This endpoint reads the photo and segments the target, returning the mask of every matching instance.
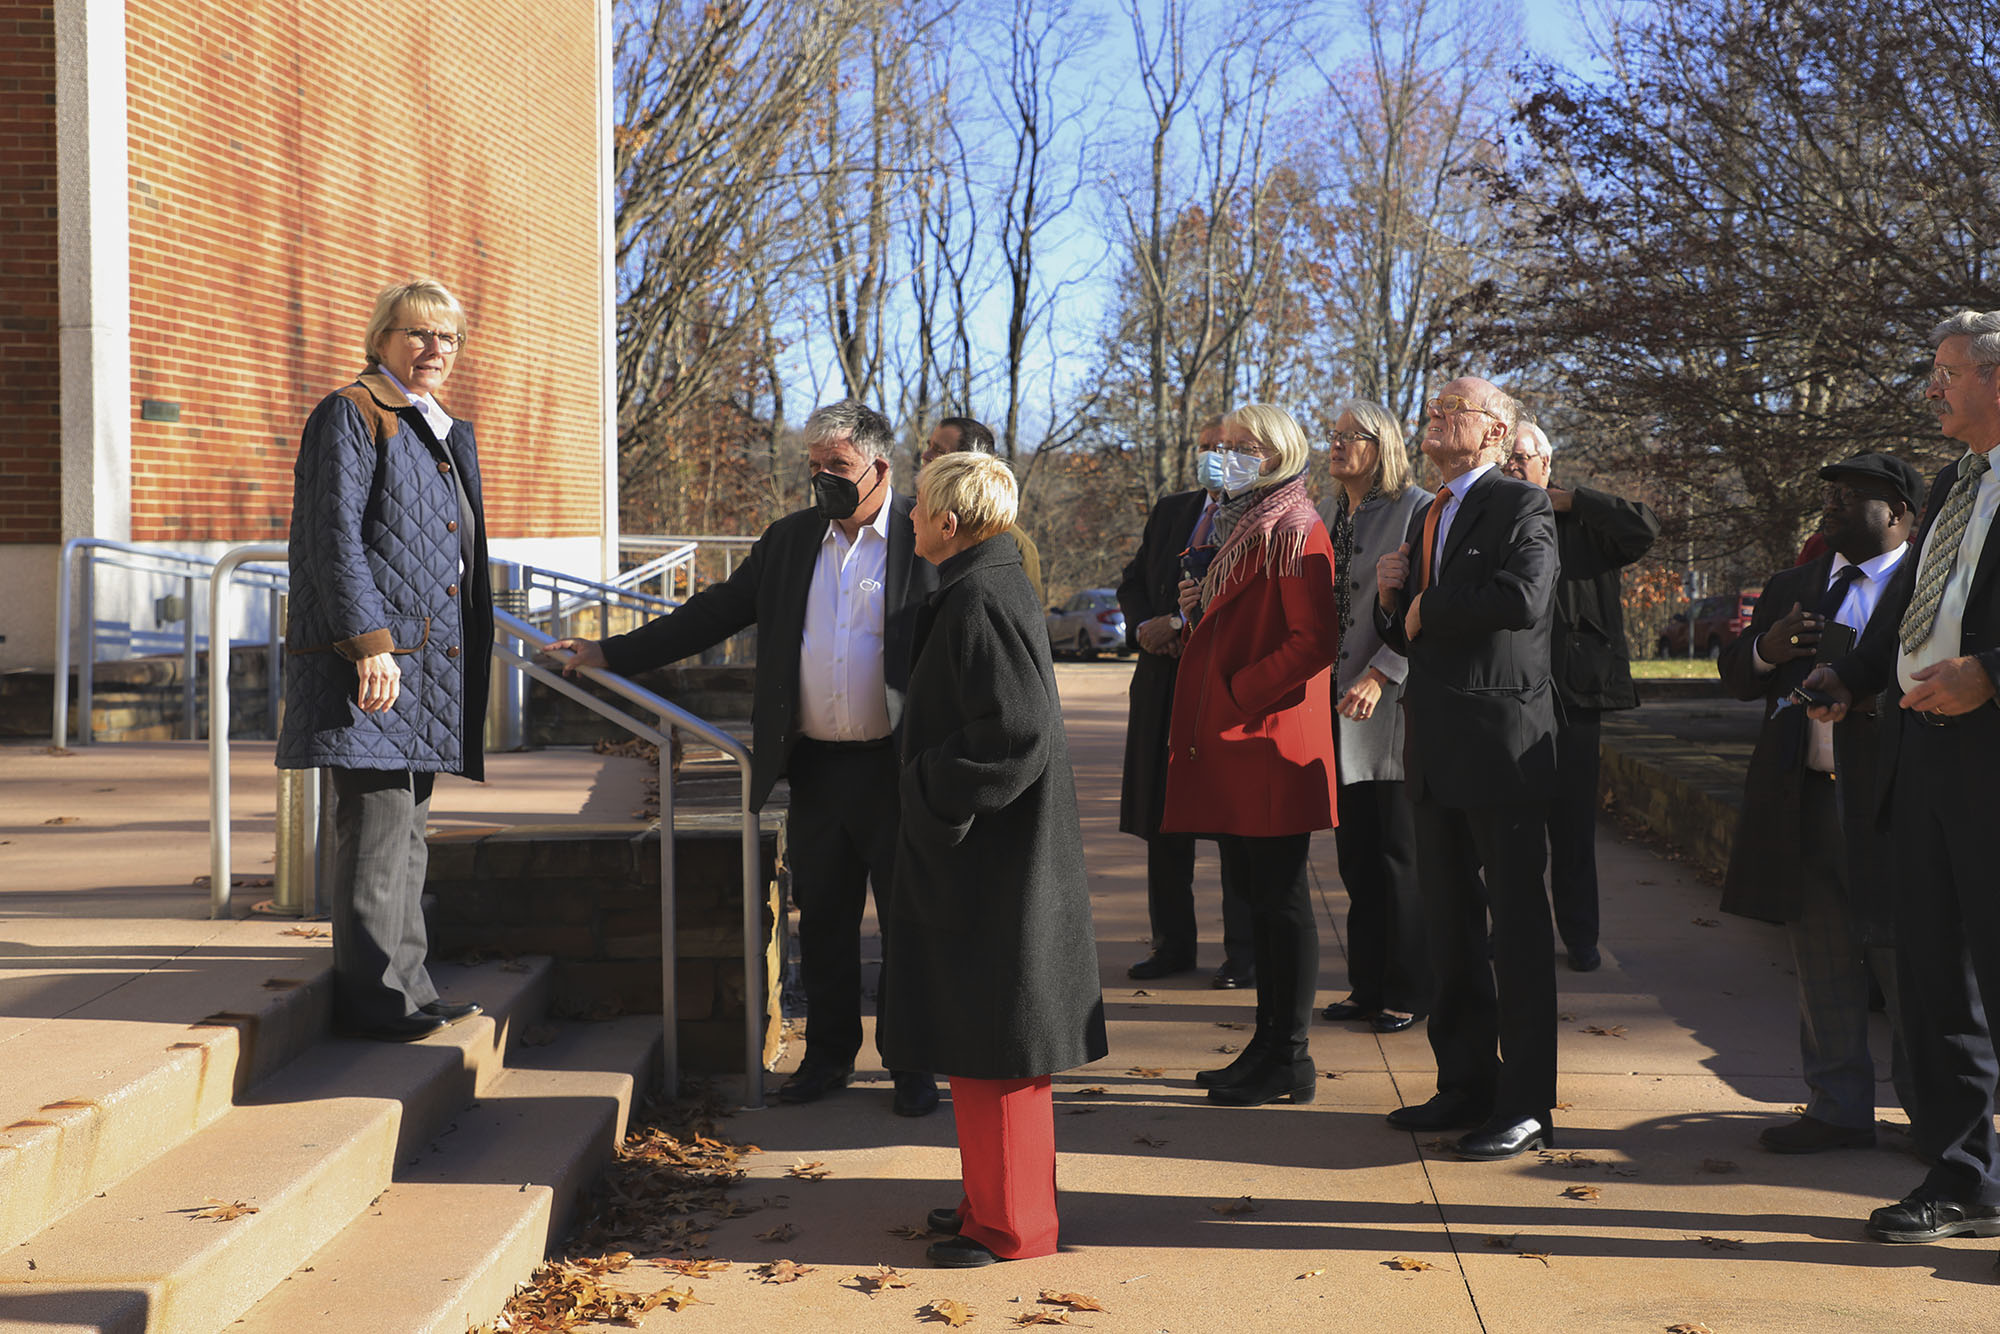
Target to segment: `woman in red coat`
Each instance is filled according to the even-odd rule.
[[[1307,1048],[1317,976],[1318,937],[1306,872],[1311,833],[1336,825],[1336,779],[1331,671],[1339,646],[1332,543],[1303,485],[1309,450],[1305,434],[1290,413],[1270,405],[1248,405],[1225,416],[1220,447],[1199,457],[1199,481],[1225,497],[1216,517],[1218,549],[1203,576],[1180,583],[1181,606],[1187,622],[1175,689],[1163,830],[1215,836],[1228,880],[1251,902],[1257,987],[1257,1034],[1230,1066],[1196,1074],[1212,1100],[1233,1105],[1312,1101],[1317,1074]]]

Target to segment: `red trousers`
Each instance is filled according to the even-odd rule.
[[[1045,1076],[1031,1079],[993,1080],[951,1077],[949,1083],[961,1157],[964,1198],[960,1206],[962,1234],[1009,1260],[1054,1254],[1058,1242],[1052,1078]]]

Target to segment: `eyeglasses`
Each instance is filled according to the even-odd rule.
[[[1429,400],[1426,405],[1426,414],[1434,417],[1466,412],[1478,412],[1498,420],[1503,420],[1498,415],[1460,395],[1454,394],[1445,394]]]
[[[1379,443],[1377,435],[1357,431],[1355,432],[1334,432],[1329,435],[1328,440],[1330,444],[1348,446],[1364,442],[1373,444]]]
[[[441,350],[448,353],[456,351],[463,344],[464,336],[454,332],[416,328],[403,328],[389,331],[402,334],[409,342],[412,347],[420,348],[434,341]]]

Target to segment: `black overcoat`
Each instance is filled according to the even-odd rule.
[[[1180,559],[1207,500],[1206,492],[1198,489],[1163,497],[1149,514],[1138,550],[1125,568],[1116,594],[1125,618],[1128,643],[1138,652],[1129,690],[1129,710],[1119,812],[1119,831],[1148,839],[1157,835],[1165,801],[1168,738],[1179,657],[1151,653],[1138,646],[1137,627],[1145,621],[1177,612]]]
[[[1586,487],[1571,490],[1572,508],[1555,516],[1560,573],[1553,596],[1552,674],[1561,703],[1574,709],[1617,710],[1636,708],[1639,702],[1631,676],[1625,635],[1620,571],[1645,556],[1659,533],[1659,522],[1649,506]]]
[[[883,981],[878,1039],[887,1066],[981,1079],[1021,1079],[1053,1074],[1102,1058],[1107,1046],[1077,803],[1042,610],[1023,571],[1018,550],[1003,534],[959,554],[938,567],[939,587],[918,614],[902,728],[901,833],[885,932],[896,941],[894,969]]]

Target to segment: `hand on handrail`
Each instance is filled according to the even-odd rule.
[[[543,652],[563,659],[562,667],[565,675],[574,675],[578,668],[592,668],[608,670],[608,663],[603,653],[600,641],[584,638],[569,638],[553,641],[544,647]]]

